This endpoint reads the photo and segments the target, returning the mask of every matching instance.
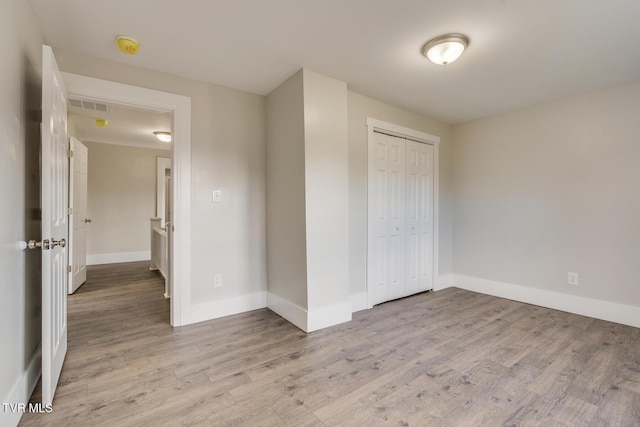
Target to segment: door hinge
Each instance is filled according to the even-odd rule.
[[[72,271],[72,266],[70,265],[68,265],[67,270],[68,273],[71,273]]]
[[[72,215],[73,211],[72,212],[72,208],[68,208],[67,211],[67,215]]]
[[[68,158],[72,158],[74,154],[75,153],[71,150],[68,150],[67,152],[67,156]]]

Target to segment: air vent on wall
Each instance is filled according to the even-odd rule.
[[[87,110],[103,112],[109,113],[110,109],[109,105],[102,103],[88,100],[74,99],[69,98],[69,106]]]

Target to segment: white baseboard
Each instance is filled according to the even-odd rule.
[[[127,262],[144,261],[151,259],[150,251],[139,251],[137,252],[129,252],[107,253],[99,254],[87,255],[87,265],[96,265]]]
[[[186,325],[228,316],[267,307],[267,301],[266,292],[257,293],[218,300],[195,304],[192,304],[188,310],[183,313],[183,321],[180,325]]]
[[[39,348],[33,356],[26,370],[16,382],[8,397],[4,399],[1,403],[6,403],[14,405],[18,403],[27,403],[29,400],[41,375],[41,349]],[[17,426],[23,414],[22,410],[13,412],[3,405],[0,409],[0,426]]]
[[[311,332],[328,327],[352,320],[352,305],[350,301],[346,301],[340,303],[314,309],[310,311],[273,293],[268,292],[267,301],[267,307],[305,332]]]
[[[350,301],[345,301],[339,303],[314,309],[308,311],[307,332],[311,332],[336,325],[347,322],[352,320],[352,305]]]
[[[37,352],[33,355],[25,374],[25,380],[26,390],[25,401],[29,400],[40,378],[42,369],[42,354],[41,347],[38,347]]]
[[[271,292],[267,292],[267,306],[269,309],[307,333],[307,321],[308,314],[307,310],[294,303],[279,296]]]
[[[368,308],[367,303],[367,291],[349,295],[352,307],[352,312],[362,311]]]
[[[24,386],[25,382],[23,378],[19,378],[14,385],[14,386],[8,397],[7,397],[0,403],[7,403],[13,405],[20,403],[25,403],[28,401],[23,398],[25,393],[24,390]],[[13,412],[3,405],[0,409],[0,426],[17,426],[22,416],[22,412],[17,411]]]
[[[540,306],[604,320],[640,328],[640,307],[627,305],[540,289],[461,275],[454,275],[454,286],[468,290]]]
[[[366,291],[364,292],[356,293],[350,295],[350,301],[352,305],[352,312],[362,311],[363,310],[369,309],[367,299],[368,295]],[[447,274],[443,275],[440,275],[436,281],[436,285],[434,286],[433,291],[438,291],[453,286],[454,278],[454,274]]]
[[[448,287],[452,287],[454,282],[454,276],[451,272],[450,274],[445,274],[441,275],[437,278],[436,283],[433,290],[436,291],[448,288]]]

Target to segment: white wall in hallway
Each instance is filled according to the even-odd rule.
[[[156,216],[156,200],[157,158],[171,155],[167,150],[147,149],[122,145],[106,144],[85,141],[88,151],[88,217],[92,220],[87,225],[87,245],[88,265],[95,264],[99,255],[144,252],[148,253],[150,249],[149,226],[149,218]]]

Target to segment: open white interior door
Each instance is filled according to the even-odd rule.
[[[68,170],[67,147],[67,106],[66,91],[51,48],[43,45],[41,159],[42,259],[42,404],[52,403],[58,381],[67,349],[67,257],[66,242],[68,230],[67,209]]]
[[[76,139],[72,137],[70,140],[70,149],[72,156],[70,163],[70,174],[71,182],[69,194],[69,203],[72,209],[70,217],[70,221],[69,250],[71,270],[69,273],[69,294],[74,293],[86,280],[86,258],[87,236],[87,225],[92,221],[88,218],[87,211],[88,151],[86,146]]]

